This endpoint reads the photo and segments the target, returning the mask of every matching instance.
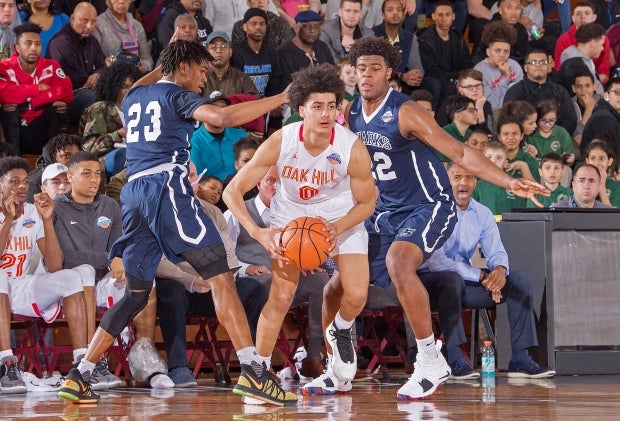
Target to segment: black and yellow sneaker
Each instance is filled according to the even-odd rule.
[[[263,402],[279,406],[294,405],[297,403],[297,396],[293,393],[284,391],[263,363],[262,367],[253,361],[252,365],[241,364],[241,373],[239,377],[238,382],[233,389],[233,393],[247,397],[253,398]],[[260,376],[255,373],[262,372]]]
[[[89,383],[83,379],[81,374],[77,368],[72,368],[65,378],[58,393],[58,397],[74,403],[84,403],[88,404],[97,403],[99,399],[99,395],[93,392]]]

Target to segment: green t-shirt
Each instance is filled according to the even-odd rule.
[[[556,189],[552,191],[549,197],[538,195],[535,196],[546,209],[558,201],[564,199],[573,195],[573,189],[559,185]],[[530,199],[528,199],[526,205],[529,208],[537,208],[537,205]]]
[[[526,138],[525,142],[536,147],[538,151],[537,159],[539,159],[548,153],[556,153],[559,155],[566,153],[574,153],[573,143],[570,134],[562,127],[556,125],[553,129],[550,136],[546,138],[540,135],[539,130],[537,130],[531,135]]]
[[[538,171],[539,167],[539,161],[529,155],[522,150],[519,150],[517,154],[514,159],[509,159],[509,162],[512,163],[516,161],[524,161],[528,166],[532,175],[536,181],[540,181],[540,176]],[[516,178],[522,178],[522,174],[521,171],[515,171],[514,174],[508,173],[512,176]]]
[[[473,198],[489,208],[494,215],[499,215],[510,211],[514,208],[524,208],[526,203],[524,198],[517,196],[510,190],[495,185],[484,180],[478,180],[476,188],[473,194]]]
[[[620,181],[615,180],[607,178],[606,183],[606,188],[608,196],[612,206],[616,207],[620,207]]]
[[[473,130],[470,127],[466,130],[465,135],[461,135],[458,129],[454,123],[450,123],[445,126],[443,126],[443,130],[447,132],[451,136],[462,143],[463,143],[467,140]],[[436,152],[438,156],[442,162],[450,162],[449,158],[437,151]]]

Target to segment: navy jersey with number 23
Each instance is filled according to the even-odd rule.
[[[189,160],[190,139],[195,127],[192,115],[199,106],[208,102],[208,99],[168,81],[160,81],[153,85],[135,87],[128,92],[122,103],[122,108],[125,114],[127,147],[127,177],[144,170],[168,163],[186,165]]]

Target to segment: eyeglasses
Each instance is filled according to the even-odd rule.
[[[216,45],[214,44],[210,44],[212,45],[208,45],[208,50],[211,51],[224,51],[228,49],[229,47],[229,45],[223,44]]]
[[[554,118],[550,119],[546,119],[542,118],[538,120],[540,124],[554,125],[557,121],[558,120]]]
[[[471,112],[469,113],[475,114],[479,111],[478,110],[477,108],[466,108],[459,110],[459,112],[466,111]]]
[[[549,61],[545,59],[546,60],[531,60],[526,63],[526,64],[534,66],[544,66],[548,65]]]
[[[608,91],[610,93],[614,93],[612,94],[616,95],[620,96],[620,89],[613,89]]]
[[[484,86],[483,85],[482,83],[476,83],[478,84],[466,85],[460,86],[460,88],[467,90],[471,90],[480,89]]]

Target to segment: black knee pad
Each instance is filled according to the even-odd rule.
[[[128,324],[146,305],[148,301],[152,287],[152,282],[145,282],[137,279],[126,273],[126,285],[125,294],[123,298],[106,311],[100,323],[100,327],[102,328],[112,336],[116,337]]]
[[[182,253],[183,258],[192,266],[203,279],[208,279],[218,275],[229,271],[226,253],[226,251],[222,243],[221,243],[208,246],[201,249],[192,250]]]

